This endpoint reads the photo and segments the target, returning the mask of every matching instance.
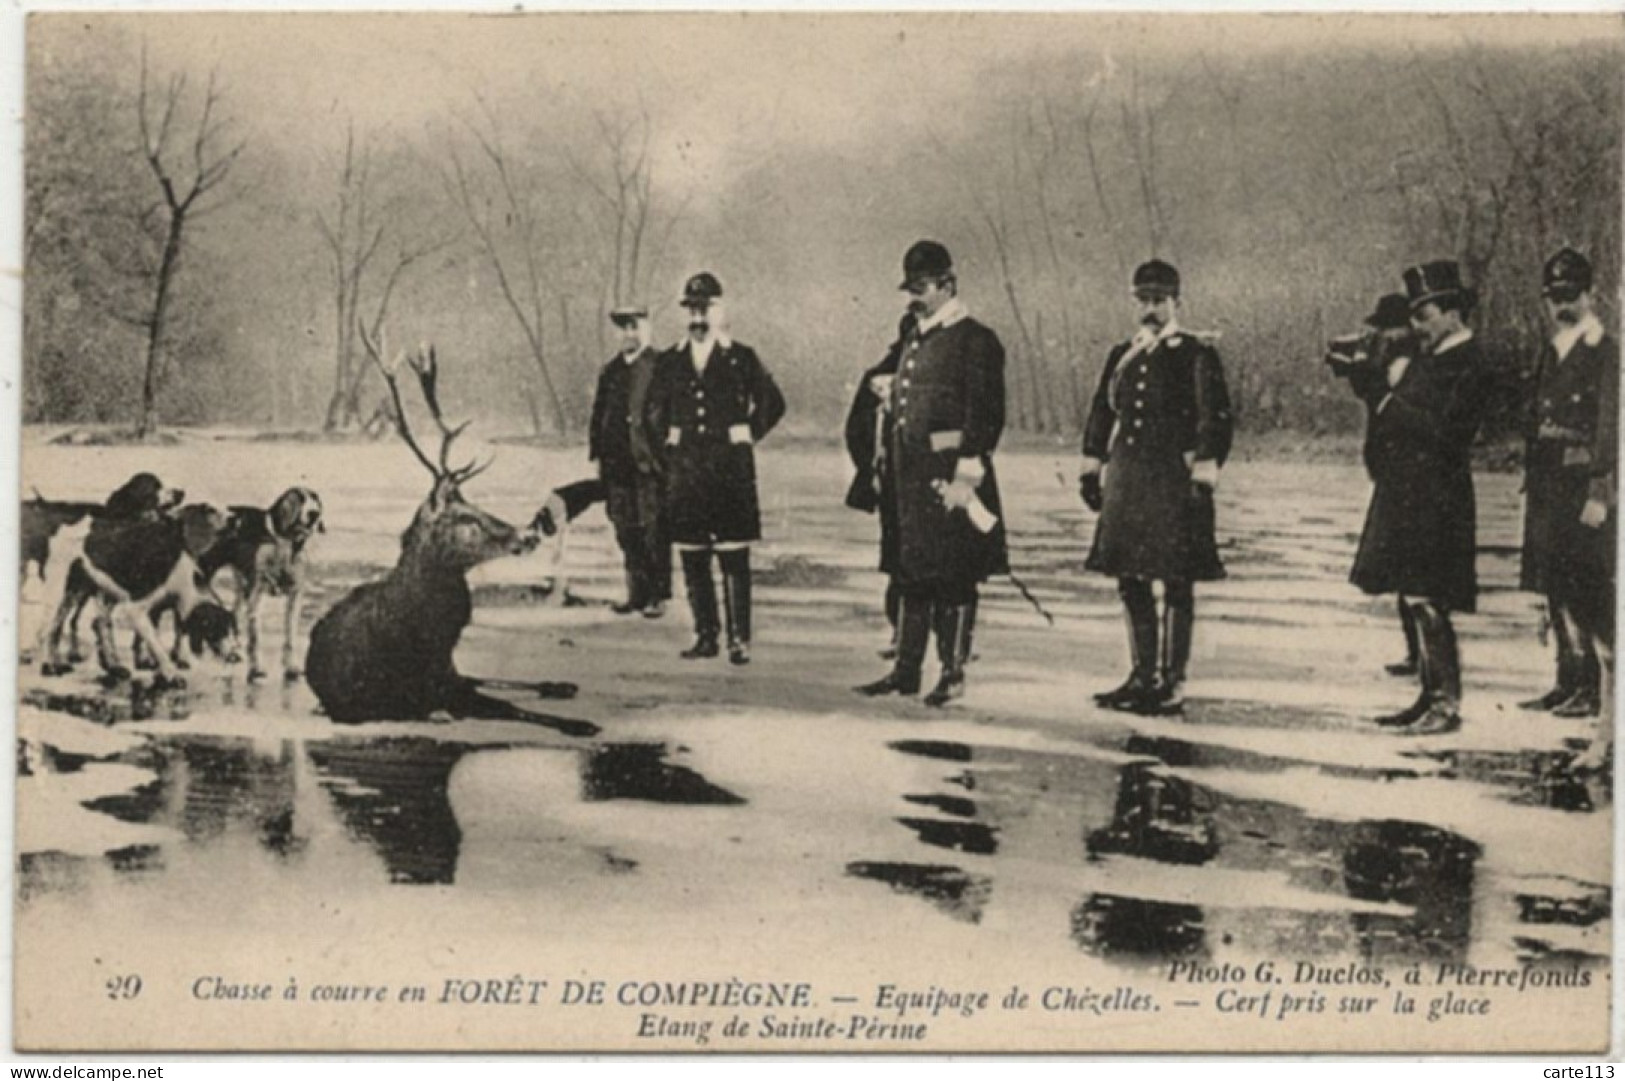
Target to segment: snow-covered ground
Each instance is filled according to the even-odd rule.
[[[1056,618],[1048,627],[1006,581],[986,589],[968,695],[945,712],[850,692],[885,671],[874,521],[841,506],[848,473],[838,450],[766,448],[760,459],[765,541],[752,553],[758,581],[754,663],[681,661],[689,624],[681,599],[659,623],[609,613],[621,583],[608,523],[594,510],[557,546],[476,570],[477,612],[457,657],[464,673],[518,680],[576,680],[579,698],[543,707],[603,727],[592,742],[507,723],[334,725],[318,714],[304,685],[245,685],[242,670],[201,665],[186,693],[159,698],[99,689],[89,668],[51,680],[24,666],[19,733],[17,944],[21,1033],[62,1034],[88,1022],[74,980],[140,966],[155,989],[212,973],[368,973],[420,980],[546,964],[553,976],[814,975],[859,997],[881,979],[930,983],[969,973],[983,985],[1164,983],[1171,959],[1600,964],[1610,954],[1610,806],[1559,768],[1588,725],[1520,712],[1513,703],[1548,686],[1552,660],[1537,640],[1535,598],[1515,592],[1519,510],[1516,477],[1479,478],[1481,611],[1459,619],[1468,690],[1462,731],[1413,739],[1379,731],[1368,718],[1409,701],[1415,688],[1381,672],[1403,649],[1391,599],[1367,598],[1345,583],[1368,492],[1358,468],[1237,462],[1222,479],[1218,519],[1229,579],[1200,587],[1191,704],[1184,718],[1143,719],[1097,710],[1088,695],[1120,680],[1126,657],[1114,583],[1081,570],[1093,522],[1075,497],[1070,453],[1000,455],[1016,570]],[[347,588],[387,567],[428,479],[402,447],[388,443],[337,447],[194,437],[182,446],[144,450],[25,446],[25,483],[57,499],[100,499],[133,471],[148,468],[201,501],[266,505],[289,484],[316,487],[328,512],[304,628]],[[466,494],[488,510],[524,525],[554,485],[586,475],[582,453],[507,446]],[[444,1018],[426,1020],[417,1040],[389,1039],[351,1015],[339,1029],[296,1011],[254,1020],[256,1041],[445,1045]],[[613,1018],[547,1034],[482,1018],[476,1046],[631,1045]],[[1155,1030],[1088,1031],[1031,1018],[1033,1046],[1167,1046]],[[1179,1046],[1338,1045],[1338,1038],[1251,1035],[1210,1014]],[[1598,966],[1595,992],[1558,1011],[1574,1032],[1603,1031],[1607,975]],[[181,1043],[234,1046],[219,1016]],[[1478,1039],[1461,1028],[1417,1030],[1420,1047]],[[25,646],[43,598],[28,587],[21,619]],[[584,605],[519,588],[557,579]],[[277,658],[279,619],[267,610],[264,658]],[[949,1045],[987,1044],[967,1027]]]

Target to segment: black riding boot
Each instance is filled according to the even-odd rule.
[[[1417,604],[1418,625],[1429,670],[1431,700],[1426,712],[1407,732],[1426,735],[1447,733],[1460,729],[1461,676],[1458,643],[1447,608],[1431,602]]]
[[[974,603],[951,604],[939,601],[935,607],[933,623],[942,670],[937,685],[923,700],[926,705],[940,707],[950,701],[963,695],[965,686],[964,666],[969,654]]]
[[[1601,692],[1602,671],[1592,637],[1583,630],[1570,607],[1564,606],[1563,617],[1574,656],[1575,689],[1567,698],[1551,707],[1552,714],[1558,717],[1575,718],[1596,716],[1600,711],[1602,701]]]
[[[749,548],[720,552],[719,557],[723,578],[729,662],[738,665],[748,664],[750,659],[749,648],[751,637],[751,574],[749,566]]]
[[[1176,714],[1182,712],[1184,703],[1184,686],[1191,649],[1194,621],[1194,591],[1190,582],[1168,582],[1166,586],[1159,660],[1159,691],[1151,700],[1147,712],[1155,714]]]
[[[1402,597],[1397,604],[1406,646],[1406,654],[1403,661],[1385,665],[1385,672],[1395,676],[1415,676],[1420,674],[1420,648],[1414,615],[1410,611]]]
[[[1143,707],[1157,691],[1158,628],[1155,601],[1150,584],[1147,580],[1135,578],[1119,578],[1119,592],[1123,602],[1132,660],[1132,669],[1126,680],[1115,689],[1094,695],[1096,704],[1108,709],[1132,711]]]
[[[1429,643],[1422,630],[1414,607],[1422,603],[1400,598],[1401,611],[1406,612],[1407,625],[1416,636],[1417,646],[1417,673],[1420,685],[1417,697],[1412,704],[1396,712],[1378,716],[1374,721],[1378,726],[1388,728],[1403,728],[1414,724],[1427,713],[1434,697],[1434,685],[1437,679],[1433,665],[1433,658],[1429,652]]]
[[[1520,709],[1532,711],[1547,711],[1570,701],[1584,685],[1586,655],[1573,632],[1572,621],[1558,597],[1548,595],[1546,603],[1548,616],[1556,647],[1556,684],[1543,695],[1518,703]]]
[[[695,642],[689,649],[682,651],[681,656],[686,659],[714,658],[718,653],[719,619],[715,587],[710,568],[712,552],[708,549],[685,550],[681,554],[686,590],[693,617]]]
[[[912,695],[918,693],[921,681],[921,672],[932,629],[933,603],[928,598],[917,595],[904,595],[899,597],[898,640],[897,654],[892,671],[880,680],[854,688],[860,693],[871,696],[894,694]]]

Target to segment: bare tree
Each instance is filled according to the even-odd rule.
[[[358,328],[376,337],[385,323],[392,298],[407,271],[420,261],[450,244],[456,237],[449,229],[417,236],[409,235],[399,201],[383,198],[374,177],[372,146],[364,136],[358,148],[353,122],[347,126],[336,200],[331,214],[316,211],[316,224],[330,255],[335,297],[335,356],[334,383],[323,426],[329,432],[362,423],[361,394],[370,368],[361,362],[355,347]]]
[[[572,173],[590,195],[591,217],[596,227],[595,261],[599,264],[603,283],[598,304],[599,352],[603,351],[604,316],[609,307],[646,298],[652,278],[659,269],[670,236],[686,211],[687,200],[666,212],[660,205],[651,148],[655,127],[647,105],[641,100],[636,107],[617,113],[594,109],[598,162],[567,152]]]
[[[450,170],[445,179],[447,189],[461,210],[495,276],[507,306],[520,327],[544,390],[554,432],[562,434],[569,430],[568,415],[556,385],[547,340],[545,315],[549,291],[543,270],[545,229],[540,184],[507,149],[495,112],[483,98],[476,96],[480,117],[464,124],[479,149],[475,165],[466,164],[454,145],[450,151]],[[525,392],[536,434],[542,434],[541,412],[527,381]]]
[[[183,249],[186,226],[206,211],[223,205],[218,198],[205,208],[204,202],[226,179],[247,142],[226,143],[225,138],[230,121],[215,115],[221,98],[216,71],[211,69],[191,140],[178,152],[172,141],[186,92],[185,73],[171,75],[157,104],[150,103],[147,53],[144,44],[141,54],[138,114],[142,151],[162,193],[162,201],[154,210],[163,231],[162,253],[155,271],[154,299],[146,322],[147,346],[140,415],[136,433],[138,438],[150,437],[157,425],[156,393],[164,342],[165,324]]]

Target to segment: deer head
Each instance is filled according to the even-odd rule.
[[[462,495],[461,485],[488,468],[494,458],[453,467],[448,460],[452,443],[469,426],[467,421],[453,427],[446,424],[437,393],[438,360],[433,346],[422,345],[411,355],[401,351],[393,363],[385,363],[382,341],[374,341],[363,326],[359,333],[365,348],[385,380],[391,394],[398,434],[434,479],[431,490],[402,539],[402,562],[462,572],[490,559],[529,552],[539,543],[534,531],[522,531],[468,502]],[[439,431],[441,440],[438,455],[432,459],[414,437],[407,422],[397,376],[403,364],[415,373],[427,408]]]

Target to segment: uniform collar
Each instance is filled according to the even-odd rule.
[[[1593,311],[1574,326],[1565,328],[1556,332],[1551,339],[1559,361],[1565,359],[1577,343],[1582,340],[1591,348],[1600,344],[1605,332],[1603,325]]]
[[[1159,331],[1153,332],[1147,327],[1141,327],[1132,338],[1130,344],[1131,351],[1135,353],[1143,352],[1156,344],[1182,332],[1176,317],[1169,320]]]
[[[968,317],[968,311],[961,300],[956,296],[946,301],[932,316],[919,322],[916,332],[922,336],[937,328],[947,328]]]

